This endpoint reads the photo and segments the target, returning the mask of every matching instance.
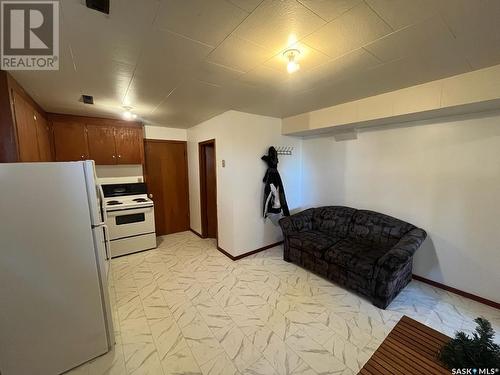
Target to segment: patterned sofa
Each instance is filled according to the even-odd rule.
[[[398,219],[380,213],[341,206],[330,206],[328,207],[312,208],[280,220],[280,225],[284,235],[284,260],[295,263],[368,297],[375,306],[385,309],[404,287],[412,280],[412,256],[426,237],[425,231]]]

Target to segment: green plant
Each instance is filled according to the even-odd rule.
[[[494,343],[493,340],[495,333],[491,326],[490,322],[483,318],[479,317],[474,320],[477,324],[475,331],[470,338],[465,332],[457,332],[454,338],[449,341],[440,351],[438,357],[441,362],[450,369],[455,368],[498,368],[500,365],[500,346]]]

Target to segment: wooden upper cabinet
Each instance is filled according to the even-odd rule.
[[[53,124],[52,128],[56,161],[66,161],[92,159],[98,165],[133,164],[142,164],[144,159],[143,128],[140,123],[127,123],[123,121],[110,119],[91,117],[56,114],[50,114],[49,118]]]
[[[55,157],[56,161],[71,161],[84,160],[89,158],[89,154],[85,124],[77,122],[53,120],[53,126]]]
[[[35,119],[37,135],[38,144],[39,156],[40,161],[45,162],[51,161],[53,160],[51,144],[51,137],[49,125],[48,121],[39,113],[35,111]]]
[[[99,125],[91,125],[87,124],[87,133],[90,159],[94,160],[98,164],[108,165],[111,164],[116,164],[115,135],[115,129],[113,126]]]
[[[40,161],[38,146],[36,125],[35,120],[35,112],[31,105],[15,91],[13,92],[14,106],[14,111],[16,123],[17,138],[18,144],[19,161],[24,162],[33,162]]]
[[[143,133],[143,127],[115,127],[115,139],[117,158],[117,164],[142,164],[144,156]]]

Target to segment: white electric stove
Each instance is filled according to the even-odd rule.
[[[124,183],[122,184],[112,184],[102,185],[106,212],[106,223],[109,232],[111,257],[115,257],[146,250],[156,248],[156,240],[154,214],[154,204],[152,200],[148,198],[146,186],[144,183]]]

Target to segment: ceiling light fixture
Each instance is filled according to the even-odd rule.
[[[125,120],[130,121],[137,118],[137,115],[131,112],[132,108],[133,107],[128,106],[124,106],[125,111],[123,113],[123,115],[122,115]]]
[[[297,49],[286,49],[288,50],[284,51],[283,55],[288,61],[287,66],[287,70],[290,74],[295,72],[300,69],[300,65],[297,61],[297,56],[300,55],[300,51]]]

